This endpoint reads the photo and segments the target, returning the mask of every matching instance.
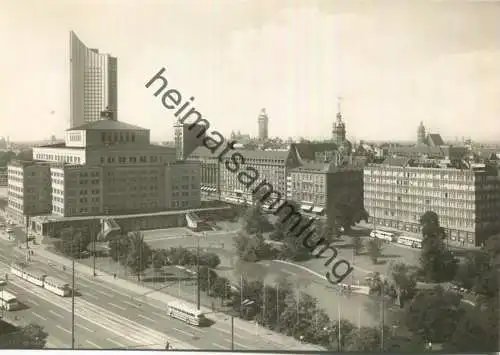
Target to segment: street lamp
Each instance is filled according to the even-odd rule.
[[[234,314],[235,313],[231,312],[231,350],[234,351]],[[242,316],[242,312],[244,308],[246,308],[255,303],[254,301],[249,299],[245,299],[240,305],[240,317]]]

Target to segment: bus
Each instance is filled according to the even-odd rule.
[[[398,244],[400,244],[412,247],[413,248],[422,248],[422,240],[418,238],[406,236],[400,236],[397,241]]]
[[[10,311],[18,309],[20,305],[16,297],[12,293],[2,290],[0,292],[0,307],[5,310]]]
[[[386,231],[382,230],[372,230],[374,231],[370,232],[370,237],[379,239],[384,240],[390,242],[396,241],[396,234],[393,232]]]
[[[47,276],[44,280],[44,284],[43,287],[47,290],[60,296],[65,297],[69,296],[71,293],[71,289],[68,283],[57,278],[51,276]]]
[[[175,301],[169,303],[167,307],[167,314],[171,317],[176,318],[190,324],[197,326],[203,325],[206,321],[205,315],[201,311],[194,308],[185,304]]]

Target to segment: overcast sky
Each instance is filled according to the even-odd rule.
[[[84,0],[0,0],[0,92],[0,135],[10,136],[12,140],[31,140],[48,138],[52,134],[61,137],[68,124],[69,106],[69,31],[73,30],[87,46],[118,57],[119,119],[151,129],[153,139],[172,140],[173,112],[165,109],[144,85],[161,67],[166,67],[170,87],[178,89],[184,97],[194,96],[196,107],[211,123],[213,128],[225,134],[235,130],[257,135],[257,115],[264,106],[270,117],[270,136],[330,137],[336,110],[336,96],[343,96],[342,108],[349,137],[357,139],[415,139],[417,126],[422,120],[429,130],[450,138],[466,136],[479,140],[497,140],[500,135],[500,3],[469,1],[372,1],[212,0]]]

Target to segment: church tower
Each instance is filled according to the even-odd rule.
[[[332,134],[334,143],[335,143],[340,146],[345,140],[346,138],[346,129],[345,124],[342,119],[341,109],[340,106],[340,102],[341,98],[339,97],[337,100],[337,109],[336,122],[334,122],[333,127]]]
[[[265,108],[263,108],[260,113],[258,117],[258,125],[259,139],[262,140],[267,140],[268,138],[268,121],[269,121]]]
[[[421,146],[426,144],[426,131],[422,121],[421,121],[419,126],[417,130],[417,145]]]

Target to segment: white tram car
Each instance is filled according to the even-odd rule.
[[[16,262],[11,265],[11,272],[15,275],[31,283],[44,288],[49,291],[60,296],[65,297],[71,295],[71,289],[69,284],[59,279],[54,277],[48,276],[43,272],[35,269],[30,268],[27,264],[23,263]]]

